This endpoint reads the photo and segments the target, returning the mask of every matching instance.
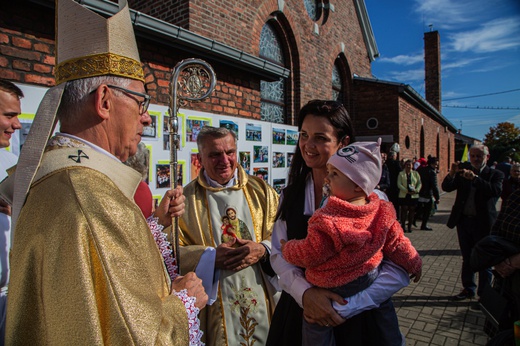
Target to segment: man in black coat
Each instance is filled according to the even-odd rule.
[[[399,162],[397,159],[397,153],[393,151],[390,151],[387,159],[385,163],[388,169],[389,174],[390,178],[390,185],[386,193],[389,199],[395,207],[396,213],[398,215],[400,215],[399,210],[399,206],[398,199],[399,189],[397,185],[397,180],[400,170],[401,172],[401,167]]]
[[[490,284],[491,278],[491,268],[479,271],[478,290],[475,281],[475,276],[471,269],[470,262],[471,251],[478,241],[489,234],[497,216],[496,204],[502,189],[503,173],[487,166],[486,163],[489,158],[489,149],[483,145],[475,145],[470,148],[469,154],[471,166],[464,167],[459,163],[453,163],[449,173],[442,182],[442,189],[447,192],[457,190],[456,198],[447,225],[451,228],[457,227],[458,240],[463,260],[461,278],[464,289],[453,299],[460,300],[474,297],[476,293],[480,296],[486,286]]]
[[[509,177],[512,164],[511,165],[512,160],[511,157],[507,156],[506,156],[502,162],[498,164],[497,164],[495,169],[500,170],[504,175],[504,180],[507,180]]]
[[[436,157],[429,157],[426,166],[422,166],[417,169],[421,179],[421,189],[419,193],[419,213],[422,217],[421,230],[433,230],[427,224],[429,219],[434,199],[436,204],[438,204],[440,197],[437,179],[437,171],[436,169],[438,161]]]
[[[375,188],[383,192],[388,196],[390,185],[390,175],[389,170],[387,164],[386,166],[387,154],[383,152],[381,153],[382,165],[382,171],[380,179],[378,184]]]

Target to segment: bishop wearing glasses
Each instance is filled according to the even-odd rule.
[[[49,90],[41,104],[14,173],[13,220],[16,219],[11,257],[12,270],[5,343],[9,345],[191,345],[199,343],[200,335],[191,335],[190,322],[208,300],[201,282],[194,273],[173,277],[169,275],[155,239],[133,197],[141,178],[141,174],[122,163],[136,153],[144,128],[152,122],[147,110],[151,98],[145,92],[143,74],[126,1],[120,0],[120,12],[107,20],[71,0],[58,0],[56,4],[57,16],[56,87]],[[173,217],[183,213],[182,190],[171,190],[164,199],[173,203],[165,208]],[[49,124],[54,123],[54,115],[60,121],[60,131],[49,139]],[[34,175],[28,174],[35,166]]]

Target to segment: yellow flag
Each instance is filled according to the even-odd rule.
[[[468,154],[468,146],[466,143],[461,160],[461,162],[465,162],[469,161]]]

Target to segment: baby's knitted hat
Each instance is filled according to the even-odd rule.
[[[340,149],[327,162],[334,166],[363,190],[367,196],[371,194],[378,184],[382,172],[380,151],[381,139],[380,137],[377,142],[356,142]]]

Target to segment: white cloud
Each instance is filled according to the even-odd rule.
[[[411,55],[400,55],[393,57],[389,58],[385,57],[380,57],[382,58],[378,59],[379,62],[392,63],[399,65],[407,66],[412,65],[418,63],[422,63],[424,60],[423,52],[419,54]]]
[[[402,83],[409,83],[412,81],[424,81],[425,75],[424,69],[412,69],[414,70],[394,71],[389,72],[390,77],[391,75],[392,80],[396,80],[401,82]]]
[[[515,126],[520,126],[520,113],[518,114],[517,114],[511,117],[506,120],[505,121],[515,124]]]
[[[508,64],[504,64],[498,63],[496,64],[484,64],[473,70],[470,72],[477,73],[486,73],[494,71],[498,71],[507,68]]]
[[[512,74],[520,77],[520,64],[519,66],[520,61],[516,52],[512,52],[509,54],[498,54],[494,56],[492,60],[488,63],[486,63],[487,66],[482,66],[482,68],[486,67],[489,69],[487,71],[493,71],[500,70],[511,71],[506,74]]]
[[[421,15],[421,20],[426,24],[433,24],[433,30],[439,29],[449,37],[448,49],[459,52],[471,52],[484,53],[493,52],[520,47],[520,18],[518,14],[518,4],[511,0],[503,0],[497,3],[493,1],[483,0],[415,0],[416,4],[414,11]]]
[[[451,29],[464,23],[469,23],[476,19],[478,13],[484,11],[488,1],[462,0],[416,0],[416,6],[415,11],[420,14],[423,21],[427,24],[433,24],[433,29],[439,28],[444,29]]]
[[[452,91],[443,91],[442,94],[442,98],[444,99],[448,99],[462,97],[467,96],[460,93]]]
[[[466,67],[482,60],[484,59],[482,58],[473,58],[469,59],[463,59],[452,61],[448,63],[440,65],[442,66],[440,67],[444,70],[454,69],[464,67]]]
[[[478,29],[449,35],[450,42],[449,46],[453,51],[464,52],[470,51],[478,53],[484,53],[493,52],[520,47],[520,41],[518,38],[520,35],[520,19],[511,17],[493,20],[482,24]]]

